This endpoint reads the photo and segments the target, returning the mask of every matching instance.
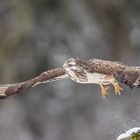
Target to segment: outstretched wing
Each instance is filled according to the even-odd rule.
[[[140,87],[140,67],[138,67],[128,66],[124,64],[119,62],[118,64],[118,62],[108,61],[97,59],[91,59],[85,62],[87,66],[87,71],[93,73],[91,72],[95,72],[109,75],[113,75],[115,79],[119,81],[120,82],[125,84],[131,88],[136,87]]]
[[[0,85],[0,99],[2,99],[8,96],[10,96],[20,92],[21,91],[28,89],[35,86],[39,84],[50,82],[58,80],[62,80],[68,78],[68,74],[67,76],[66,71],[62,68],[57,68],[55,69],[49,70],[42,73],[38,76],[34,78],[27,81],[26,81],[19,83],[14,84]]]

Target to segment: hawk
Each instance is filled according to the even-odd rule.
[[[46,71],[42,73],[38,76],[30,80],[19,83],[14,84],[2,85],[0,87],[0,98],[4,98],[13,95],[20,92],[20,91],[28,89],[42,83],[45,83],[53,81],[67,79],[69,78],[74,81],[83,84],[96,84],[100,85],[101,89],[101,93],[103,97],[107,97],[107,93],[108,85],[112,84],[114,88],[116,94],[121,95],[122,88],[119,86],[119,82],[125,84],[131,88],[136,87],[140,87],[140,67],[135,67],[126,65],[120,62],[116,62],[103,60],[97,59],[94,58],[87,61],[83,61],[78,58],[71,58],[67,60],[66,60],[62,67]]]

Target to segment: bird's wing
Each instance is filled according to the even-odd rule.
[[[120,82],[125,84],[131,88],[136,87],[140,87],[140,67],[138,67],[128,66],[122,63],[115,62],[111,61],[107,61],[98,59],[91,59],[85,62],[87,66],[87,71],[92,73],[93,72],[101,73],[102,74],[113,75],[115,79],[119,81]]]
[[[27,81],[26,81],[19,83],[14,84],[0,85],[0,99],[2,99],[9,96],[19,93],[19,92],[30,88],[35,86],[39,84],[50,82],[58,80],[62,80],[68,78],[68,75],[67,75],[65,70],[62,68],[58,68],[50,70],[49,70],[42,73],[38,76],[34,78]]]

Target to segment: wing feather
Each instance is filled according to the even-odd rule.
[[[14,84],[0,85],[0,99],[2,99],[8,96],[9,96],[19,93],[21,91],[26,90],[39,84],[50,82],[58,80],[62,80],[68,78],[68,75],[67,75],[65,70],[62,68],[56,68],[58,69],[54,69],[46,71],[42,73],[38,76],[34,78],[27,81],[26,81],[19,83]]]
[[[125,84],[131,88],[136,87],[140,87],[140,67],[138,67],[128,66],[122,63],[115,62],[111,61],[107,61],[98,59],[91,59],[87,61],[86,60],[87,70],[87,71],[91,73],[95,72],[108,75],[113,75],[115,79],[119,81],[120,82]]]

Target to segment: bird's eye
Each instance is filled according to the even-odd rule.
[[[73,63],[68,63],[69,66],[75,66],[77,64]]]
[[[70,67],[74,65],[71,64],[68,64]]]

